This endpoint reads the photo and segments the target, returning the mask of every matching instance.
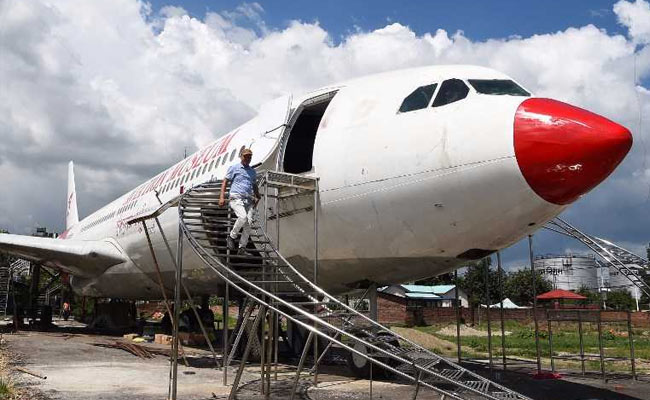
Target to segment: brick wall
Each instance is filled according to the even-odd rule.
[[[407,324],[407,320],[406,299],[388,294],[381,293],[377,293],[378,318],[380,323],[387,324]]]
[[[429,325],[437,323],[456,323],[456,308],[407,308],[406,299],[388,294],[378,293],[378,315],[380,323],[391,324],[397,324],[409,326],[418,325]],[[461,310],[461,321],[468,323],[479,323],[487,320],[487,309],[483,308],[470,310],[464,306]],[[524,323],[533,323],[533,309],[510,309],[504,311],[504,319],[518,321]],[[639,328],[650,328],[650,312],[631,312],[631,318],[633,326]],[[627,316],[626,312],[607,311],[602,314],[602,321],[626,320]],[[497,309],[490,309],[490,321],[500,322],[501,310]],[[540,323],[546,323],[546,309],[537,308],[537,318]]]
[[[650,327],[650,312],[633,312],[631,318],[633,326],[638,327]]]

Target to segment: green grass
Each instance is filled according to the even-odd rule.
[[[9,397],[13,395],[13,388],[11,384],[8,380],[4,378],[0,378],[0,399],[6,399],[11,398]]]
[[[507,356],[529,358],[536,358],[536,352],[534,328],[532,324],[526,325],[512,321],[507,321],[505,331],[511,331],[511,335],[506,335],[505,346]],[[603,324],[602,333],[602,344],[605,357],[630,357],[630,345],[629,338],[625,336],[628,327],[624,324]],[[577,323],[564,322],[560,324],[553,322],[552,333],[553,351],[555,355],[562,353],[579,354],[580,342]],[[637,370],[644,371],[650,371],[647,364],[650,359],[650,332],[635,328],[633,332],[635,356],[637,360]],[[488,351],[488,337],[464,336],[460,338],[464,357],[484,356]],[[597,328],[595,324],[583,323],[583,343],[584,353],[599,355],[598,336]],[[540,351],[543,358],[548,358],[550,349],[549,337],[546,321],[540,325],[539,336]],[[424,327],[415,327],[419,330],[454,343],[456,342],[456,336],[444,335],[437,333],[441,328],[448,325],[436,325]],[[629,371],[629,360],[618,362],[607,362],[607,371]],[[497,358],[502,356],[501,337],[493,335],[492,340],[493,357]],[[587,367],[596,370],[600,369],[598,362],[589,361]],[[492,322],[492,332],[500,332],[500,322]],[[487,331],[487,323],[474,325],[475,329]],[[557,362],[573,366],[572,362],[562,361]],[[639,360],[645,362],[640,365]]]
[[[229,329],[233,329],[236,327],[237,319],[236,317],[232,317],[231,315],[228,315],[228,325]],[[223,315],[221,314],[216,314],[215,312],[214,318],[215,322],[219,322],[220,324],[223,319]]]

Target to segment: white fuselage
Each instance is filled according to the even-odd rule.
[[[237,154],[242,146],[253,147],[253,164],[262,169],[283,169],[283,156],[297,118],[311,99],[330,93],[331,98],[318,125],[313,150],[312,169],[301,174],[319,178],[320,196],[318,222],[319,268],[318,282],[327,290],[342,292],[374,282],[384,284],[416,280],[453,270],[468,259],[478,258],[514,243],[560,213],[566,207],[545,201],[529,187],[518,166],[513,145],[513,122],[515,113],[525,96],[479,94],[471,88],[465,99],[444,106],[399,113],[400,104],[415,88],[447,79],[511,79],[500,73],[481,67],[450,66],[422,68],[370,76],[320,90],[292,102],[287,99],[274,102],[255,119],[236,129],[86,218],[66,232],[67,238],[108,240],[119,246],[128,257],[128,262],[110,268],[100,277],[73,280],[73,287],[86,295],[121,298],[160,298],[152,257],[141,224],[127,225],[126,221],[176,197],[181,190],[223,176],[229,166],[238,161]],[[314,250],[314,216],[311,211],[280,218],[280,252],[311,276]],[[202,265],[192,250],[185,246],[183,266],[187,284],[194,294],[216,294],[220,282],[212,272]],[[155,222],[151,219],[147,224],[167,290],[173,287],[173,264]],[[174,254],[178,235],[178,211],[172,207],[158,218]],[[277,230],[272,220],[267,230],[272,233]],[[310,197],[295,201],[314,202]]]

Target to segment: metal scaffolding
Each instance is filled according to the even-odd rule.
[[[631,312],[625,311],[625,317],[621,317],[619,312],[609,312],[601,310],[574,309],[568,310],[544,310],[547,322],[548,338],[548,355],[551,371],[556,372],[555,360],[569,360],[580,361],[582,374],[585,375],[585,361],[599,361],[599,373],[603,380],[607,379],[605,364],[612,361],[624,361],[630,363],[630,369],[633,379],[637,379]],[[565,221],[557,218],[545,226],[546,229],[571,237],[586,245],[602,258],[604,262],[622,272],[635,285],[647,293],[649,287],[642,274],[627,266],[631,264],[639,265],[645,275],[650,267],[650,262],[608,241],[584,233]],[[538,315],[536,284],[537,273],[534,267],[533,236],[528,235],[529,259],[531,271],[533,295],[533,307],[531,311],[534,324],[535,350],[536,355],[534,360],[507,356],[507,350],[504,323],[503,291],[501,253],[496,252],[499,281],[498,279],[498,289],[501,300],[499,306],[501,327],[501,367],[505,370],[510,366],[535,366],[537,374],[542,374],[542,356]],[[603,344],[603,325],[613,323],[625,324],[629,345],[629,357],[620,357],[606,356]],[[555,354],[553,338],[553,323],[559,324],[563,322],[577,322],[579,341],[579,354]],[[485,262],[485,289],[487,301],[486,313],[488,334],[488,364],[491,374],[493,369],[493,349],[490,306],[489,265]],[[584,330],[586,324],[595,325],[598,333],[598,354],[587,354],[584,349]],[[460,327],[461,321],[460,303],[456,291],[456,326],[457,356],[458,362],[474,362],[484,364],[485,359],[467,358],[462,356]],[[455,271],[456,285],[458,282],[458,275]]]

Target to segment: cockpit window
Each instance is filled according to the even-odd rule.
[[[468,96],[469,89],[463,81],[459,79],[448,79],[441,84],[441,87],[433,103],[432,107],[437,107],[452,103],[463,99]]]
[[[412,111],[425,108],[428,106],[437,86],[437,84],[428,85],[419,87],[406,97],[400,107],[398,112],[405,112]]]
[[[469,79],[468,81],[477,92],[482,94],[495,95],[529,96],[529,93],[511,80],[497,79],[488,80],[480,79]]]

